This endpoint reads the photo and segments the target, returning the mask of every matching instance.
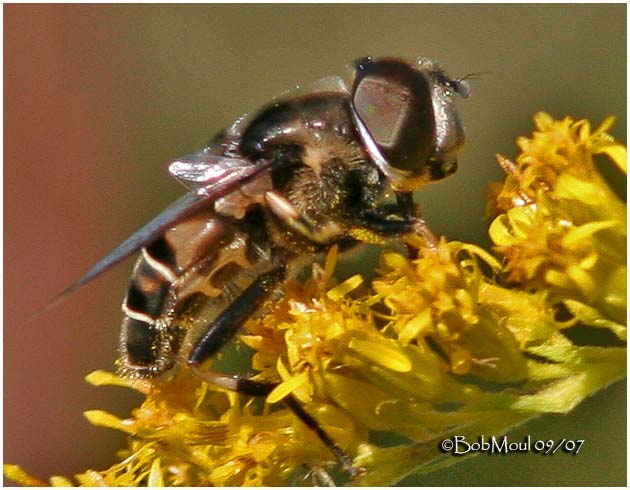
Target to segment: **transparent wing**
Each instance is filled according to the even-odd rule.
[[[136,252],[144,246],[151,243],[171,227],[180,221],[253,180],[260,175],[268,171],[273,166],[271,162],[264,161],[252,164],[248,161],[235,159],[235,164],[223,171],[206,169],[203,173],[205,165],[201,165],[195,169],[182,170],[181,177],[178,172],[177,178],[196,188],[183,196],[130,236],[107,255],[92,266],[85,274],[35,314],[38,314],[54,305],[82,286],[94,279],[118,263]]]
[[[280,94],[271,101],[273,103],[281,102],[280,101],[297,97],[303,95],[326,92],[327,93],[349,93],[349,82],[341,76],[332,75],[312,81],[308,83],[299,85]]]
[[[178,159],[171,163],[168,169],[171,176],[190,189],[197,189],[201,187],[220,183],[225,179],[231,180],[237,178],[241,174],[245,175],[251,171],[251,167],[257,165],[246,159],[224,156],[213,154],[210,149],[206,149],[196,154],[188,155]]]
[[[268,171],[274,162],[252,162],[244,158],[216,155],[217,149],[210,147],[195,154],[180,158],[170,164],[169,173],[190,191],[125,240],[110,253],[95,264],[79,279],[42,308],[36,312],[34,316],[56,304],[74,291],[97,277],[144,246],[150,243],[179,221],[255,179],[259,175]],[[328,92],[348,92],[348,86],[342,77],[330,76],[306,85],[297,87],[272,100],[273,103],[305,93]],[[256,113],[251,113],[238,118],[222,135],[228,148],[237,148],[229,142],[237,142],[243,130]]]

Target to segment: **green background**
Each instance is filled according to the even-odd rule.
[[[424,215],[435,231],[450,238],[487,243],[482,218],[485,204],[482,191],[490,180],[501,178],[493,154],[515,155],[514,137],[531,133],[533,113],[543,110],[557,117],[589,118],[596,126],[610,113],[619,117],[612,135],[626,141],[626,9],[624,5],[480,5],[240,5],[86,5],[4,5],[4,320],[4,461],[21,465],[40,478],[110,466],[124,436],[88,425],[80,413],[98,407],[124,416],[141,398],[119,388],[91,388],[81,378],[94,369],[113,369],[120,318],[119,307],[131,267],[127,262],[54,309],[30,321],[29,315],[86,270],[88,266],[183,192],[167,175],[165,165],[174,158],[200,148],[214,132],[245,111],[253,110],[287,88],[331,74],[343,74],[345,64],[362,55],[436,58],[454,77],[476,72],[490,72],[473,84],[473,97],[458,104],[469,136],[457,175],[418,193]],[[535,439],[586,439],[580,455],[537,455],[481,456],[425,477],[405,480],[408,485],[623,485],[626,481],[626,383],[620,383],[593,397],[568,416],[546,416],[513,433],[514,441],[529,433]]]

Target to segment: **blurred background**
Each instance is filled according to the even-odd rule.
[[[483,190],[490,180],[502,178],[493,154],[516,155],[515,137],[531,133],[533,113],[542,110],[559,117],[589,118],[596,127],[610,113],[618,118],[611,134],[626,142],[626,5],[292,5],[268,5],[4,5],[4,462],[22,465],[28,472],[45,480],[52,474],[72,475],[90,468],[103,469],[115,461],[115,450],[125,445],[122,434],[90,426],[81,412],[99,407],[125,417],[141,397],[121,388],[92,388],[82,378],[95,369],[113,369],[120,318],[120,305],[133,262],[125,262],[54,309],[30,321],[30,314],[81,275],[91,264],[184,192],[168,175],[165,166],[176,157],[203,147],[209,137],[241,113],[253,110],[287,88],[331,74],[344,74],[344,64],[364,55],[436,58],[454,77],[476,72],[490,72],[472,83],[473,97],[458,104],[469,136],[456,175],[419,193],[424,216],[437,233],[486,245]],[[545,416],[512,433],[514,441],[528,434],[537,439],[586,439],[580,455],[478,457],[425,477],[404,480],[405,485],[623,485],[626,481],[626,386],[622,382],[594,396],[567,416]]]

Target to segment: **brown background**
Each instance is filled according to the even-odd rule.
[[[208,6],[94,5],[88,6],[4,5],[4,307],[4,461],[21,465],[40,478],[109,466],[124,437],[111,431],[91,427],[81,416],[84,409],[103,408],[124,416],[140,397],[117,388],[91,388],[81,378],[94,369],[111,369],[115,357],[120,303],[132,263],[125,263],[43,316],[27,322],[28,315],[79,276],[89,265],[183,192],[166,174],[165,165],[175,157],[200,148],[211,134],[242,112],[253,109],[295,84],[342,71],[345,63],[364,55],[428,56],[439,60],[454,76],[483,71],[492,72],[473,84],[473,98],[460,104],[469,139],[456,176],[421,193],[424,215],[437,231],[452,238],[484,241],[482,188],[500,175],[492,157],[497,151],[514,156],[514,137],[531,131],[531,114],[543,109],[556,116],[587,117],[597,124],[609,113],[620,118],[612,133],[624,141],[626,132],[626,17],[624,5],[468,5],[260,5]],[[406,480],[406,484],[443,485],[622,485],[626,480],[626,403],[624,382],[593,397],[568,416],[547,416],[515,432],[513,437],[586,439],[581,455],[480,457],[421,479]]]

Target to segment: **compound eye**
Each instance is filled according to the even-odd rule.
[[[362,123],[380,152],[389,165],[400,170],[419,172],[433,150],[435,132],[431,93],[428,81],[422,74],[403,61],[391,59],[376,61],[362,59],[356,64],[357,72],[354,84],[352,102],[355,113]]]
[[[358,114],[369,129],[370,133],[377,144],[386,150],[392,150],[403,135],[404,123],[408,118],[411,110],[410,101],[411,96],[409,88],[380,77],[366,77],[358,84],[354,99],[354,104]]]

